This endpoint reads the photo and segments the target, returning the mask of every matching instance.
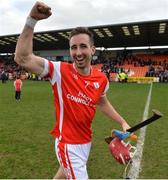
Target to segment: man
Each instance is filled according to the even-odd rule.
[[[6,83],[7,77],[6,73],[4,72],[6,71],[2,71],[1,76],[2,83]]]
[[[54,178],[57,179],[88,179],[88,176],[86,167],[91,145],[91,125],[96,109],[96,105],[100,106],[100,110],[120,124],[124,131],[130,127],[125,120],[117,113],[106,97],[106,92],[108,88],[108,80],[104,74],[96,70],[91,68],[91,59],[95,52],[95,48],[92,35],[88,29],[80,27],[75,29],[71,32],[69,43],[70,49],[70,54],[74,62],[73,64],[69,64],[61,62],[52,62],[34,55],[32,51],[32,40],[34,27],[37,21],[48,18],[51,14],[51,8],[41,2],[36,2],[31,11],[27,19],[26,24],[17,42],[15,60],[18,64],[30,71],[42,77],[49,77],[54,93],[54,102],[56,114],[56,126],[50,133],[56,138],[55,145],[55,150],[60,166]]]
[[[15,82],[14,80],[15,94],[15,99],[18,101],[20,101],[21,92],[22,86],[22,82],[19,76],[17,76]]]

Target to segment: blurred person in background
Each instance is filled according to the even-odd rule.
[[[22,82],[19,76],[17,76],[15,81],[14,81],[15,95],[15,99],[18,101],[20,101],[21,97],[22,83]]]

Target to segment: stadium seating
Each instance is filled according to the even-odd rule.
[[[92,67],[100,71],[101,71],[101,69],[103,65],[104,64],[94,64],[96,65],[92,65]]]

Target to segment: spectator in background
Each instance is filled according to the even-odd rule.
[[[1,74],[1,77],[2,83],[6,83],[7,77],[6,73],[5,72],[4,70]]]
[[[123,70],[122,72],[118,73],[118,78],[119,82],[123,82],[121,83],[126,82],[127,82],[128,74],[127,76],[127,72],[126,74]]]
[[[19,76],[18,75],[15,81],[14,80],[15,94],[15,99],[18,101],[20,101],[21,93],[22,86],[22,82]]]

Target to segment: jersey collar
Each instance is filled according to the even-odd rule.
[[[76,73],[80,75],[81,76],[86,76],[84,77],[92,75],[92,74],[93,69],[91,65],[90,68],[90,74],[88,75],[83,75],[79,73],[75,66],[75,63],[73,63],[73,67]]]

